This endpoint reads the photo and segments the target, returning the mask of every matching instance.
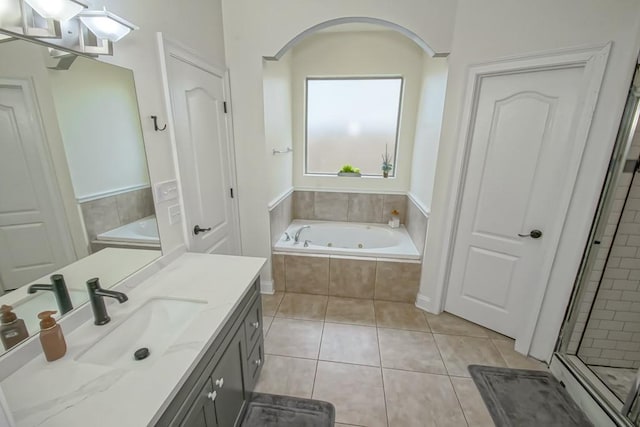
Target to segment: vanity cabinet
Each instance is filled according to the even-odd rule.
[[[205,355],[197,364],[193,372],[187,379],[167,408],[156,425],[160,426],[191,427],[233,427],[237,422],[256,383],[262,366],[263,351],[262,307],[258,279],[254,283],[210,347],[205,351]]]

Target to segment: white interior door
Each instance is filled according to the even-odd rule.
[[[538,291],[546,286],[587,135],[576,138],[576,129],[587,114],[591,118],[592,111],[584,111],[585,73],[584,65],[564,68],[535,70],[485,76],[479,82],[476,108],[471,113],[468,160],[453,251],[445,310],[514,338],[520,333]]]
[[[74,261],[74,256],[64,218],[64,212],[56,193],[55,177],[50,167],[39,121],[39,115],[32,96],[29,84],[25,81],[14,81],[0,80],[0,281],[6,290],[12,289],[41,277]]]
[[[225,90],[224,73],[202,64],[197,64],[172,51],[167,57],[167,72],[179,166],[179,171],[188,239],[189,251],[226,254],[239,254],[240,250],[236,203],[233,192],[235,174],[232,145],[230,140],[227,116],[225,109]],[[205,230],[198,232],[197,227]]]

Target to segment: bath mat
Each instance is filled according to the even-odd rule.
[[[259,393],[253,393],[240,426],[245,427],[333,427],[335,420],[335,408],[331,403],[315,400]]]
[[[468,369],[497,427],[554,426],[568,427],[573,426],[587,427],[593,425],[574,402],[560,383],[548,372],[502,368],[474,365],[470,365]]]

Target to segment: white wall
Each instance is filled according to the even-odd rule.
[[[288,147],[293,147],[292,126],[292,92],[291,69],[291,53],[288,53],[278,60],[264,60],[264,79],[263,83],[264,97],[264,117],[266,158],[268,163],[269,181],[268,199],[271,203],[276,201],[285,193],[291,190],[293,185],[293,157],[291,153],[273,155],[273,149],[284,150]]]
[[[456,2],[451,0],[404,0],[391,3],[387,0],[360,0],[345,2],[341,0],[328,0],[320,2],[303,2],[291,0],[272,0],[257,2],[250,0],[223,0],[223,7],[226,56],[231,75],[231,91],[233,99],[234,130],[238,168],[239,196],[243,254],[248,255],[270,257],[269,218],[267,208],[269,196],[263,181],[266,174],[265,146],[262,57],[274,57],[286,44],[309,28],[324,22],[345,17],[369,17],[393,22],[415,32],[423,40],[428,40],[432,49],[437,52],[449,52]],[[266,277],[271,275],[269,271],[263,271]]]
[[[422,83],[415,135],[415,141],[413,151],[413,164],[411,178],[410,193],[413,198],[426,212],[430,212],[435,176],[446,90],[448,66],[446,58],[432,58],[428,55],[424,55]]]
[[[454,160],[462,138],[458,133],[463,99],[466,89],[467,68],[472,64],[486,62],[513,55],[595,44],[601,45],[613,40],[613,46],[596,109],[569,213],[573,220],[565,224],[544,305],[536,328],[531,355],[546,360],[550,355],[558,333],[584,248],[624,105],[640,43],[640,17],[637,0],[623,0],[612,2],[597,0],[570,0],[559,2],[553,0],[504,2],[499,0],[459,0],[451,54],[449,58],[449,69],[443,126],[436,175],[420,295],[431,302],[431,309],[438,312],[446,264],[447,246],[451,239],[451,209],[456,188],[451,188]]]
[[[309,36],[294,47],[292,54],[294,147],[293,179],[295,187],[301,189],[321,190],[394,192],[405,193],[409,189],[415,128],[422,73],[423,50],[408,38],[392,30],[383,31],[323,32]],[[399,130],[397,159],[395,163],[395,177],[384,179],[380,177],[364,177],[357,179],[334,176],[304,176],[305,112],[305,77],[357,77],[371,76],[403,76],[404,84]]]
[[[39,111],[42,120],[46,143],[48,148],[65,212],[66,218],[76,254],[78,259],[88,255],[85,230],[75,198],[64,147],[56,113],[48,71],[45,66],[45,57],[48,53],[46,48],[25,41],[13,41],[0,44],[0,77],[8,78],[31,79],[36,93]]]
[[[117,191],[126,191],[130,189],[148,187],[149,180],[137,104],[133,74],[130,70],[84,58],[77,58],[69,70],[49,70],[52,92],[76,198],[80,201],[87,199],[110,195]]]
[[[105,6],[111,11],[138,25],[140,29],[131,33],[114,45],[114,57],[101,57],[100,60],[128,68],[133,70],[145,145],[149,166],[149,172],[152,184],[176,178],[176,174],[169,132],[155,132],[149,116],[157,114],[160,126],[166,123],[165,110],[156,33],[161,32],[167,37],[189,47],[210,63],[224,69],[225,65],[225,56],[222,21],[221,0],[191,0],[187,2],[172,1],[159,3],[153,0],[94,0],[90,5],[96,9]],[[168,207],[177,202],[172,202],[156,203],[156,212],[163,251],[167,252],[184,246],[183,223],[169,224]]]

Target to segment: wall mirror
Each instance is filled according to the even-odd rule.
[[[132,71],[84,57],[54,59],[47,48],[21,40],[0,42],[0,295],[0,303],[13,306],[15,315],[24,320],[29,335],[39,332],[37,313],[46,310],[60,310],[61,305],[54,292],[46,289],[36,290],[33,284],[50,285],[52,274],[62,274],[74,308],[88,301],[86,281],[97,276],[104,288],[112,286],[161,255],[160,246]]]

